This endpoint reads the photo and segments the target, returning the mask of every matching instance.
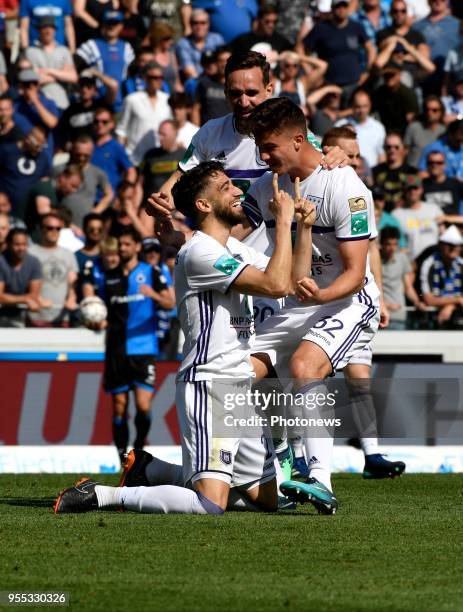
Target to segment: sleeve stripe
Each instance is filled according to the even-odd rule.
[[[371,234],[369,233],[370,234],[366,234],[359,236],[337,237],[335,238],[339,241],[356,241],[370,239]]]

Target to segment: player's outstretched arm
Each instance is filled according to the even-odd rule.
[[[301,197],[300,190],[300,179],[296,176],[295,183],[295,216],[297,223],[296,239],[293,256],[292,277],[292,290],[295,291],[298,281],[309,275],[312,259],[312,227],[315,221],[316,212],[314,205]]]
[[[306,302],[323,304],[350,296],[360,290],[364,283],[369,240],[367,238],[357,241],[349,241],[343,242],[339,245],[339,249],[344,269],[343,273],[330,285],[323,289],[319,288],[315,281],[311,278],[307,278],[303,279],[297,283],[296,294],[300,300]]]
[[[248,266],[235,280],[231,289],[244,294],[266,296],[277,298],[287,296],[291,289],[292,252],[291,235],[291,226],[294,216],[294,201],[289,194],[279,189],[278,180],[278,174],[273,174],[273,197],[270,203],[270,207],[276,219],[275,246],[274,251],[264,272],[252,266]]]

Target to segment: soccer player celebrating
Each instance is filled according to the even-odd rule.
[[[133,511],[159,513],[222,514],[228,505],[231,483],[238,489],[234,496],[246,507],[267,510],[277,510],[277,491],[272,454],[261,437],[235,438],[214,438],[211,429],[214,393],[212,386],[214,379],[244,380],[253,377],[250,355],[254,336],[251,294],[257,294],[277,298],[285,296],[291,291],[291,284],[310,263],[311,244],[310,205],[302,199],[296,203],[299,219],[295,252],[295,271],[292,279],[292,255],[291,228],[296,207],[293,198],[278,188],[276,175],[268,204],[274,223],[274,248],[270,259],[230,237],[232,226],[243,221],[241,199],[242,191],[226,176],[219,162],[202,163],[181,177],[173,191],[176,206],[182,213],[195,220],[199,230],[179,252],[176,268],[175,280],[179,318],[185,337],[185,357],[178,372],[176,402],[182,436],[184,481],[191,484],[191,488],[168,485],[149,487],[105,487],[87,479],[61,493],[55,505],[55,513],[88,511],[99,508],[120,506]]]
[[[321,154],[306,140],[306,121],[301,109],[286,98],[266,100],[250,115],[250,125],[261,157],[279,177],[279,187],[294,194],[294,179],[301,176],[300,190],[303,197],[316,205],[316,220],[313,229],[313,248],[312,277],[299,281],[297,291],[300,302],[294,297],[287,298],[280,312],[262,323],[253,351],[268,355],[278,375],[295,379],[296,390],[303,395],[326,394],[323,379],[342,367],[370,341],[377,329],[379,318],[379,292],[367,264],[368,243],[371,233],[376,231],[370,192],[351,168],[338,168],[328,172],[320,166]],[[309,477],[305,483],[290,482],[279,487],[284,494],[297,500],[310,501],[322,512],[335,513],[338,503],[332,491],[330,482],[333,435],[328,430],[321,436],[305,434],[304,447],[309,463]],[[252,227],[258,228],[264,223],[268,255],[274,247],[274,230],[267,204],[272,188],[272,174],[268,173],[252,185],[246,196],[244,207]],[[268,375],[268,365],[255,365],[256,374],[260,377]]]

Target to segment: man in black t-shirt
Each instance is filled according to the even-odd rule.
[[[446,162],[444,154],[439,151],[431,151],[427,157],[427,164],[428,178],[424,179],[423,183],[424,193],[424,200],[428,203],[435,204],[442,208],[444,214],[449,215],[460,215],[460,202],[463,201],[463,184],[456,179],[448,177],[446,173]]]
[[[294,47],[285,37],[275,31],[278,18],[278,12],[275,6],[268,5],[259,9],[256,26],[255,30],[239,36],[232,41],[231,46],[234,52],[238,52],[242,53],[253,49],[255,45],[262,43],[268,44],[272,52],[276,55],[286,50],[290,50]],[[273,60],[268,58],[270,62]]]
[[[140,176],[139,180],[144,192],[144,199],[148,198],[151,193],[160,191],[161,187],[164,183],[178,167],[178,162],[182,160],[185,154],[185,149],[180,147],[177,142],[177,129],[173,120],[165,120],[160,124],[159,131],[160,146],[149,150],[145,155],[143,160],[140,165]]]
[[[102,106],[102,100],[98,97],[95,77],[85,74],[85,70],[80,76],[79,81],[79,85],[78,100],[71,103],[69,107],[62,114],[57,131],[60,140],[59,144],[63,147],[70,142],[74,142],[80,135],[86,135],[93,136],[93,121],[95,109]]]
[[[385,209],[388,213],[395,208],[402,205],[403,195],[403,185],[408,175],[416,175],[418,170],[405,162],[406,152],[401,135],[397,132],[390,132],[386,135],[384,150],[385,148],[386,161],[376,166],[372,169],[375,187],[379,187],[384,191]]]
[[[195,103],[193,107],[193,121],[202,125],[212,119],[226,115],[232,110],[229,102],[225,96],[224,88],[225,86],[225,66],[231,54],[228,47],[221,47],[214,52],[213,56],[216,67],[216,72],[211,75],[204,73],[199,77],[195,95]]]

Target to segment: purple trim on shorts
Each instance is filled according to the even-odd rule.
[[[200,503],[205,510],[208,514],[217,515],[223,515],[225,511],[201,493],[196,491],[196,494]]]
[[[324,382],[321,380],[317,380],[309,383],[305,385],[296,391],[294,392],[296,393],[303,394],[307,393],[311,390],[316,386],[318,386]]]

